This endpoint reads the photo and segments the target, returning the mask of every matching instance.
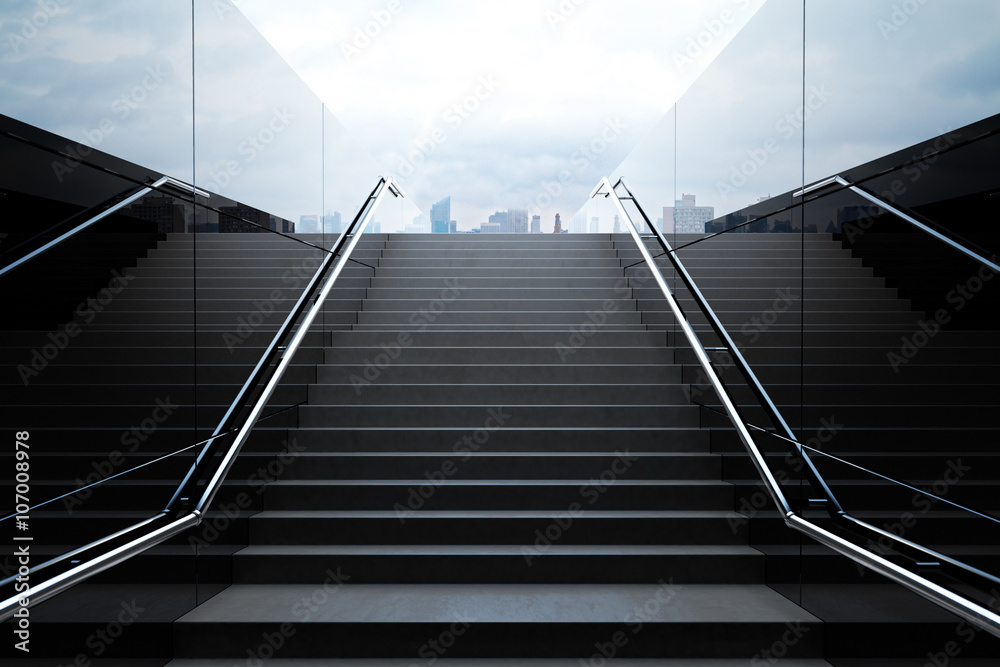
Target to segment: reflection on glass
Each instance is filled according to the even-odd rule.
[[[248,204],[295,222],[302,216],[320,214],[323,206],[323,115],[320,101],[243,16],[239,11],[218,12],[215,3],[195,3],[195,158],[196,186]]]
[[[61,147],[73,156],[97,149],[190,183],[192,127],[191,118],[191,10],[185,3],[137,3],[126,0],[111,0],[100,3],[38,3],[25,0],[13,0],[0,6],[0,21],[4,26],[4,67],[2,105],[5,114],[66,138]],[[27,32],[22,27],[26,21],[35,28]]]
[[[677,138],[676,199],[686,194],[694,195],[701,206],[713,206],[717,217],[795,187],[801,183],[801,161],[803,116],[802,73],[802,3],[797,0],[780,0],[763,6],[676,105]]]
[[[330,247],[355,218],[382,174],[380,167],[346,130],[328,109],[323,109],[322,156],[323,161],[322,180],[323,209],[300,219],[299,233],[322,234],[324,247]],[[394,199],[391,195],[384,200],[376,218],[365,233],[395,232],[399,226],[385,216]]]
[[[806,127],[806,182],[815,181],[994,114],[1000,106],[1000,89],[995,64],[1000,61],[1000,36],[994,28],[1000,20],[1000,4],[977,2],[904,4],[890,0],[848,0],[844,2],[809,2],[806,12],[806,88],[816,96]]]

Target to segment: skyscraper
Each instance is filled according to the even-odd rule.
[[[492,231],[494,224],[496,231],[493,233],[510,233],[509,224],[509,215],[507,211],[498,211],[489,217],[488,222]]]
[[[541,233],[541,222],[540,215],[533,215],[531,221],[530,229],[530,233],[534,234]]]
[[[621,227],[619,215],[616,214],[614,217],[614,222],[613,233],[617,234],[621,232]]]
[[[555,221],[553,233],[559,234],[562,233],[560,214],[556,212],[555,217]]]
[[[323,216],[323,232],[329,234],[340,234],[343,230],[343,223],[341,213],[338,211],[334,211],[332,215],[327,215]]]
[[[508,219],[509,233],[525,234],[529,232],[528,225],[528,211],[524,209],[510,209],[508,212]]]
[[[449,224],[451,220],[450,200],[449,196],[432,205],[430,213],[431,229],[432,233],[449,233]]]
[[[297,229],[299,233],[321,233],[320,220],[320,215],[301,215]]]
[[[599,233],[599,217],[595,216],[591,218],[590,229],[590,233]]]
[[[705,233],[706,229],[705,224],[714,219],[714,207],[702,207],[696,206],[696,196],[692,194],[683,194],[681,200],[675,200],[675,207],[663,207],[663,233],[669,233],[673,232],[680,233]]]

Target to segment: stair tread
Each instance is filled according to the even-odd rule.
[[[502,584],[351,584],[347,582],[329,596],[329,603],[315,606],[313,614],[297,616],[304,623],[452,623],[462,619],[477,623],[618,623],[660,593],[660,603],[655,613],[647,614],[650,623],[820,623],[818,619],[765,585],[687,584],[681,585],[603,584]],[[228,588],[179,619],[177,623],[216,623],[281,622],[294,618],[291,610],[304,599],[308,601],[316,589],[315,585],[287,584],[280,585],[241,584]]]
[[[574,513],[576,519],[594,518],[607,519],[642,518],[675,518],[686,519],[726,518],[742,516],[733,511],[715,510],[579,510]],[[418,510],[409,515],[407,519],[418,519],[533,518],[550,518],[554,516],[566,516],[567,510]],[[332,519],[345,518],[378,519],[390,518],[398,522],[400,514],[394,510],[265,510],[253,515],[252,520],[267,519]]]
[[[305,555],[389,555],[393,556],[464,555],[509,555],[523,558],[523,547],[519,545],[409,545],[274,545],[252,544],[237,552],[237,556],[271,555],[276,556]],[[655,555],[697,556],[706,554],[763,557],[762,553],[753,547],[742,545],[703,545],[691,544],[669,545],[591,545],[553,544],[547,548],[546,555],[625,555],[632,556]]]

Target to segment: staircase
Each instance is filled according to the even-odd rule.
[[[805,554],[772,512],[739,513],[759,487],[728,424],[687,399],[698,379],[663,300],[634,264],[639,254],[627,236],[366,235],[354,257],[367,264],[346,270],[272,409],[305,403],[261,423],[219,498],[219,508],[250,498],[233,519],[216,510],[190,539],[162,546],[35,609],[41,632],[56,636],[52,657],[77,654],[94,628],[114,620],[122,599],[138,593],[149,611],[108,652],[132,660],[173,654],[172,666],[252,664],[265,660],[397,658],[400,665],[491,658],[498,664],[605,664],[605,660],[675,659],[655,664],[820,666],[922,665],[928,653],[952,640],[958,620],[904,591],[858,573],[852,564],[806,544]],[[210,427],[281,318],[270,317],[231,350],[223,339],[288,270],[315,253],[251,233],[198,241],[199,273],[193,281],[188,236],[173,234],[136,267],[136,278],[93,333],[92,343],[73,348],[60,360],[67,383],[74,367],[111,363],[108,384],[136,374],[143,357],[181,353],[176,365],[143,369],[148,385],[160,390],[188,359],[178,338],[197,321],[200,377],[217,386],[186,402],[130,461],[140,462],[178,446]],[[842,325],[844,311],[862,301],[872,328],[897,337],[921,317],[828,235],[808,235],[806,256],[824,258],[802,284],[811,296],[803,348],[798,293],[780,319],[744,348],[747,357],[800,425],[830,409],[825,396],[804,407],[792,385],[800,360],[787,355],[797,344],[820,375],[843,372],[831,347],[878,348],[869,338]],[[802,238],[743,234],[731,243],[706,244],[683,257],[725,323],[735,331],[774,304],[776,275],[796,276]],[[72,530],[94,530],[122,522],[122,506],[147,495],[153,508],[182,462],[113,486],[92,500],[93,521],[75,522],[53,512],[50,545]],[[123,418],[109,410],[87,419],[91,431],[75,452],[50,452],[51,479],[70,480],[99,449],[98,436],[118,438]],[[848,425],[862,454],[892,465],[900,458],[874,431],[884,425],[859,421]],[[1000,655],[990,637],[976,637],[954,665]],[[182,306],[196,288],[200,303],[196,315]],[[200,583],[192,590],[177,586],[193,574]],[[277,478],[261,486],[261,468]],[[283,307],[298,293],[289,285]]]

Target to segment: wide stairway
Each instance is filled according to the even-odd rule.
[[[851,563],[805,545],[806,553],[828,570],[809,590],[799,585],[798,542],[768,510],[739,513],[759,487],[732,431],[710,411],[689,401],[697,375],[662,298],[639,266],[631,238],[602,235],[367,235],[355,256],[362,263],[346,271],[274,407],[306,402],[260,425],[219,501],[231,502],[241,488],[253,489],[253,503],[202,549],[227,574],[208,578],[220,591],[174,621],[167,610],[141,619],[169,631],[173,667],[243,664],[352,664],[553,665],[655,664],[710,667],[779,663],[788,667],[922,665],[930,648],[946,646],[959,620],[899,588],[859,575]],[[838,335],[842,345],[871,345],[840,326],[844,285],[865,302],[877,329],[909,331],[920,316],[828,235],[809,235],[806,251],[824,259],[801,285],[825,291],[830,308],[808,316],[816,350]],[[760,243],[759,262],[732,261],[746,249],[716,243],[688,262],[727,325],[738,328],[776,302],[772,268],[801,254],[801,238],[747,234],[737,243]],[[200,313],[199,328],[222,350],[220,335],[276,279],[295,252],[269,254],[265,235],[242,235],[237,241],[200,250],[215,282],[197,286],[216,295],[217,313]],[[105,315],[106,337],[120,329],[171,332],[191,324],[168,308],[152,319],[146,305],[158,290],[190,288],[182,235],[172,235],[135,268],[137,279]],[[802,329],[795,306],[760,337],[742,342],[764,362],[762,377],[777,388],[779,403],[794,404],[780,389],[797,364],[775,351]],[[48,603],[53,623],[84,638],[87,621],[65,619],[103,588],[121,597],[142,565],[119,568],[68,593],[78,604]],[[220,360],[246,363],[277,323],[268,322]],[[978,636],[953,665],[985,665],[992,639]],[[219,409],[240,378],[220,361],[215,370]],[[164,570],[188,539],[134,560]],[[261,489],[250,473],[273,460],[275,479]],[[132,641],[128,650],[135,659],[155,656]],[[794,603],[810,596],[821,617]],[[161,572],[152,588],[169,588],[169,574]],[[802,421],[828,413],[820,402]],[[156,477],[136,486],[167,486]],[[845,426],[868,434],[871,423]],[[834,367],[831,352],[816,363]],[[897,452],[862,453],[892,459]],[[159,435],[170,448],[169,427]],[[909,644],[915,631],[927,640]]]
[[[699,410],[686,400],[664,326],[647,326],[608,237],[469,236],[390,236],[351,330],[335,331],[293,435],[301,453],[264,495],[264,510],[250,519],[250,545],[234,557],[235,584],[176,622],[177,658],[242,658],[253,652],[287,657],[534,658],[682,657],[747,659],[796,629],[790,656],[821,657],[822,634],[815,619],[763,584],[763,556],[747,544],[747,527],[735,522],[733,486],[721,480],[721,458],[710,451],[711,432],[699,428]],[[354,309],[354,304],[335,299],[327,307],[331,314]]]

